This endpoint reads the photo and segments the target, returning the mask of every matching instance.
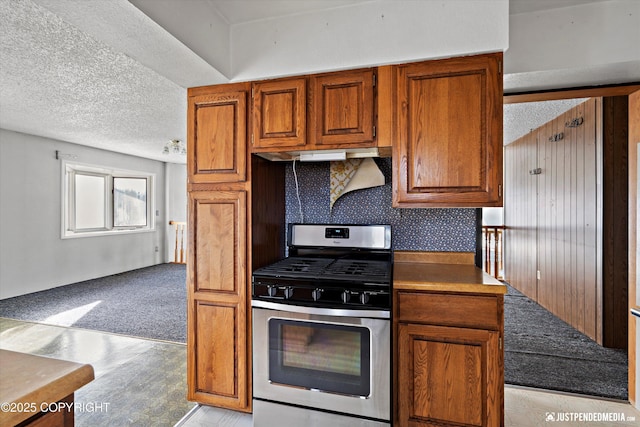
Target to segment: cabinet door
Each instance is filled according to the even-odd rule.
[[[400,66],[396,68],[398,102],[397,107],[397,143],[394,147],[393,161],[394,177],[393,183],[394,189],[393,205],[397,207],[465,207],[502,206],[502,76],[501,69],[502,53],[425,62]]]
[[[201,403],[246,411],[250,410],[250,371],[248,353],[250,347],[247,316],[248,308],[247,292],[248,282],[246,266],[246,193],[242,191],[198,191],[190,193],[188,272],[188,399]]]
[[[306,78],[299,78],[287,79],[252,83],[252,116],[253,120],[252,133],[252,143],[254,148],[300,147],[305,145],[306,141]]]
[[[187,156],[188,178],[190,183],[205,183],[238,182],[246,180],[246,137],[247,93],[241,90],[193,96],[188,99],[188,139]]]
[[[310,96],[312,108],[309,114],[309,134],[315,145],[362,146],[371,146],[374,140],[374,70],[369,70],[360,71],[342,72],[312,77],[310,85]]]
[[[482,330],[400,323],[398,327],[398,342],[397,355],[398,377],[397,394],[398,410],[397,417],[399,426],[500,426],[503,418],[502,388],[503,384],[501,349],[499,345],[500,336],[499,332]]]

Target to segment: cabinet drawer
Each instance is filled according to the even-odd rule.
[[[500,296],[470,295],[412,292],[396,292],[397,321],[418,323],[465,327],[493,330],[500,330],[502,323],[502,306],[499,301]]]

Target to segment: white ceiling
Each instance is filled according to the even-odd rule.
[[[371,2],[376,0],[308,0],[304,1],[294,0],[272,0],[266,1],[246,0],[242,1],[234,0],[204,0],[212,5],[229,24],[238,24],[261,20],[270,19],[278,17],[294,15],[328,9],[343,7],[359,3]]]
[[[197,49],[178,39],[150,17],[148,7],[177,0],[0,0],[0,128],[131,154],[162,161],[184,163],[185,159],[178,155],[162,155],[162,148],[168,140],[186,138],[186,87],[227,82],[229,78],[196,53]],[[179,7],[198,7],[211,12],[213,18],[229,25],[268,20],[278,17],[378,1],[374,0],[347,0],[283,1],[182,0]],[[511,13],[522,13],[600,0],[510,0]],[[505,118],[505,135],[521,135],[540,124]],[[529,83],[526,76],[514,76],[510,88],[526,87]],[[522,124],[521,128],[508,128],[515,123]],[[529,112],[525,116],[538,116]]]
[[[509,13],[513,15],[514,14],[527,13],[545,10],[568,7],[585,4],[586,3],[595,3],[603,0],[509,0]]]

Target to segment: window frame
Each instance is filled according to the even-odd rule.
[[[155,231],[155,174],[147,172],[126,170],[68,161],[62,161],[62,214],[61,239],[135,233],[142,233]],[[146,179],[146,206],[147,224],[143,226],[114,226],[115,213],[114,196],[114,178],[137,178]],[[105,177],[104,209],[105,227],[80,229],[75,227],[76,199],[75,184],[77,175]]]

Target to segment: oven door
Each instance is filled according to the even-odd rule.
[[[254,300],[253,317],[253,378],[254,398],[381,420],[390,421],[390,324],[388,311],[341,310],[296,306]],[[383,318],[362,317],[363,315],[387,317]]]

